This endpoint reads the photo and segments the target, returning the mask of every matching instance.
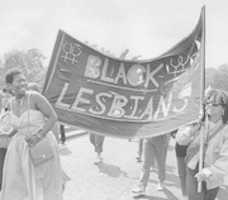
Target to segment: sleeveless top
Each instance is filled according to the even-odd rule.
[[[14,114],[12,110],[12,103],[11,105],[10,116],[10,120],[9,122],[10,124],[13,128],[18,130],[19,131],[15,134],[18,136],[22,135],[28,137],[26,136],[31,136],[31,135],[36,133],[40,128],[42,128],[45,122],[45,119],[43,114],[38,110],[31,108],[30,101],[30,100],[32,93],[27,93],[28,95],[28,99],[27,108],[19,117]]]

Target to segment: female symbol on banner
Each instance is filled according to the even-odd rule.
[[[137,86],[143,83],[144,81],[144,76],[145,70],[144,66],[143,66],[139,64],[136,64],[132,65],[127,73],[127,78],[129,83],[133,86]]]

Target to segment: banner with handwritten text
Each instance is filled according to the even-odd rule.
[[[175,129],[181,125],[195,120],[199,117],[200,109],[201,81],[202,77],[200,63],[200,55],[202,28],[202,23],[200,19],[199,22],[193,32],[169,51],[157,58],[150,60],[131,61],[110,57],[86,45],[64,32],[59,31],[49,68],[47,74],[43,92],[57,111],[58,116],[61,121],[87,129],[100,134],[119,137],[150,137],[163,134]]]

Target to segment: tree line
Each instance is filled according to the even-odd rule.
[[[45,80],[45,76],[48,66],[45,66],[44,63],[45,59],[47,59],[39,49],[33,48],[34,49],[22,50],[12,50],[4,54],[3,59],[0,59],[0,88],[4,87],[4,78],[5,74],[9,69],[14,68],[18,68],[23,71],[26,76],[28,81],[38,83],[41,88]],[[210,86],[216,88],[222,89],[228,92],[228,64],[224,64],[215,68],[206,68],[206,87]],[[125,49],[118,58],[125,59],[129,51],[128,49]],[[140,56],[136,56],[131,59],[136,61]]]

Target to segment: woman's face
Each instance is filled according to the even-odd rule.
[[[19,75],[15,75],[13,81],[11,85],[11,88],[14,94],[14,95],[21,96],[25,95],[26,90],[27,88],[27,84],[25,76],[22,74],[17,74]]]
[[[207,104],[206,109],[206,113],[208,117],[209,120],[215,123],[222,119],[222,118],[224,114],[224,107],[220,104],[214,101],[215,102],[211,101],[210,103],[210,100]]]

